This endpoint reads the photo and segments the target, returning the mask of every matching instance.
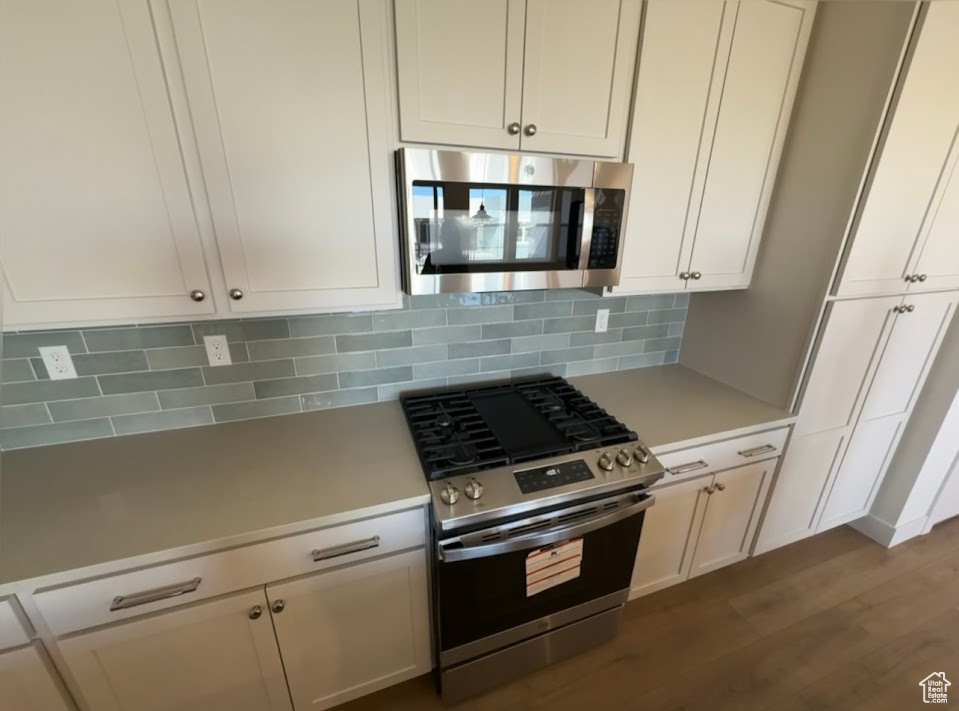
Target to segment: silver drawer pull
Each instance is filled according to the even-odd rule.
[[[708,463],[703,460],[696,460],[698,461],[691,462],[674,467],[666,467],[667,471],[674,475],[678,475],[708,467]]]
[[[777,451],[777,447],[770,444],[766,444],[761,446],[739,451],[738,454],[747,458]]]
[[[316,562],[370,549],[378,547],[380,540],[380,536],[374,536],[367,539],[348,543],[323,549],[316,549],[312,551],[312,560]]]
[[[127,595],[116,596],[109,607],[110,611],[116,611],[180,596],[197,590],[202,580],[199,576],[192,580]]]

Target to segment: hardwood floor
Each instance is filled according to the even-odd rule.
[[[773,709],[785,711],[922,708],[920,680],[940,670],[953,680],[955,703],[959,703],[959,522],[958,518],[938,526],[930,533],[888,551],[846,526],[628,603],[620,636],[612,642],[455,707],[459,711],[622,709]],[[431,676],[422,677],[340,707],[338,711],[427,711],[446,708],[435,694]]]

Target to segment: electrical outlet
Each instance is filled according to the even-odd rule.
[[[77,378],[77,373],[67,346],[61,346],[39,347],[40,354],[49,376],[51,380],[55,380],[72,379]]]
[[[610,310],[608,309],[599,309],[596,314],[595,329],[595,333],[602,333],[607,332]]]
[[[226,335],[212,335],[203,337],[208,360],[210,366],[224,366],[232,364],[230,352]]]

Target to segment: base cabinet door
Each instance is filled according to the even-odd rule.
[[[775,459],[717,473],[711,485],[703,491],[707,498],[702,525],[689,573],[691,578],[745,559],[748,555],[772,473],[778,460]]]
[[[58,644],[86,709],[90,711],[281,711],[290,711],[291,705],[265,595],[262,590],[255,590],[129,622],[98,629],[59,640]]]
[[[712,476],[706,476],[654,491],[655,505],[646,511],[631,584],[630,598],[651,593],[683,581],[688,577],[689,569],[703,517],[706,495],[703,490],[712,482]]]
[[[295,711],[325,709],[429,671],[430,657],[426,555],[422,549],[266,587]]]
[[[54,676],[54,672],[48,667],[36,643],[24,647],[0,653],[0,707],[7,711],[68,711],[73,708],[66,700]]]

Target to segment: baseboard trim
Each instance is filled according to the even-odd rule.
[[[921,517],[897,526],[893,526],[872,515],[868,515],[847,524],[857,531],[887,548],[893,547],[905,541],[923,534],[927,521],[927,517]]]

